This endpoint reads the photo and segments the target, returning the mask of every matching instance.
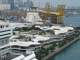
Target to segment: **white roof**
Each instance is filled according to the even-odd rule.
[[[22,59],[26,56],[23,55],[21,55],[13,59],[10,60],[24,60]]]
[[[70,29],[73,30],[75,28],[71,27],[65,26],[64,27],[58,26],[53,26],[49,29],[68,29],[66,30]]]
[[[28,47],[31,45],[39,45],[41,43],[29,41],[27,42],[17,41],[19,42],[11,42],[9,43],[11,47],[12,46],[15,45]]]
[[[41,22],[42,20],[40,17],[38,12],[28,12],[26,17],[26,21],[29,22],[33,23],[34,24],[38,24],[38,23],[41,24],[43,23]],[[39,23],[39,22],[40,22],[41,23]]]
[[[52,26],[51,29],[53,29],[56,35],[60,34],[61,33],[65,33],[69,31],[69,30],[73,30],[74,28],[73,27],[69,27],[65,26],[66,27],[56,26]]]
[[[23,59],[24,60],[30,60],[34,58],[36,59],[35,56],[36,58],[35,54],[32,54],[28,56]]]
[[[65,26],[64,27],[58,26],[51,26],[53,27],[46,26],[42,27],[38,26],[34,26],[39,28],[40,28],[40,29],[45,31],[50,30],[54,30],[55,34],[57,35],[61,33],[65,33],[69,31],[70,30],[74,30],[74,28],[73,27],[69,27]]]
[[[9,38],[9,39],[13,39],[19,37],[16,35],[14,35]]]
[[[24,56],[25,55],[21,55],[13,59],[10,60],[37,60],[34,52],[33,52],[29,54]],[[29,52],[31,52],[30,50]]]
[[[39,60],[35,58],[33,59],[31,60]]]
[[[14,28],[19,27],[20,28],[21,27],[25,27],[26,26],[25,23],[9,23],[9,26]]]
[[[32,40],[37,42],[38,41],[44,41],[49,40],[49,37],[45,37],[40,35],[34,35],[35,39],[34,37]]]
[[[46,26],[40,27],[41,26],[36,26],[34,27],[40,28],[40,29],[45,31],[50,30],[50,27]]]
[[[43,24],[43,22],[37,22],[34,24]]]
[[[4,21],[0,20],[0,25],[8,25],[8,23]]]

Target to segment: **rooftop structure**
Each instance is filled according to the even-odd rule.
[[[29,25],[26,23],[15,23],[17,22],[11,23],[12,22],[9,23],[10,27],[17,28],[27,27]]]
[[[27,22],[29,22],[34,25],[35,24],[43,24],[42,19],[40,17],[38,12],[27,12],[26,21]]]
[[[37,27],[44,31],[51,30],[53,30],[56,36],[57,35],[61,33],[65,33],[69,31],[70,30],[74,30],[74,28],[73,27],[61,26],[50,26],[52,27],[46,26],[42,27],[38,26],[34,26]]]
[[[21,55],[15,58],[11,59],[12,60],[37,60],[35,55],[34,51],[28,51],[27,50],[26,55]]]
[[[8,40],[10,40],[9,44],[11,47],[11,49],[15,49],[19,50],[17,49],[22,50],[30,49],[33,50],[35,48],[31,48],[29,47],[34,46],[35,47],[40,45],[40,43],[36,41],[36,42],[31,40],[31,38],[30,37],[22,36],[13,36]],[[23,49],[21,48],[19,47],[23,47]],[[16,47],[17,45],[17,48]]]

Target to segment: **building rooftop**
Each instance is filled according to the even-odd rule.
[[[57,35],[61,33],[65,33],[69,31],[70,30],[74,30],[74,28],[73,27],[61,26],[50,26],[52,27],[46,26],[42,26],[44,27],[38,26],[34,26],[38,28],[39,28],[44,31],[51,30],[53,30],[55,34],[56,35]]]
[[[0,21],[0,25],[8,25],[9,23],[5,21],[1,20]]]

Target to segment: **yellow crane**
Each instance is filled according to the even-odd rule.
[[[57,24],[63,24],[64,20],[63,22],[64,12],[65,5],[58,5],[56,11],[56,12],[60,14],[57,16]]]
[[[56,12],[54,12],[59,14],[55,14],[57,17],[56,23],[59,24],[63,24],[64,20],[63,22],[64,10],[65,5],[58,5],[56,9]],[[46,15],[45,13],[46,18],[52,15],[51,11],[52,13],[52,9],[50,3],[51,2],[47,2],[45,5],[45,7]]]

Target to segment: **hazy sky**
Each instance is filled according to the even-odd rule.
[[[66,4],[64,5],[69,6],[73,7],[71,6],[76,7],[80,6],[80,0],[33,0],[36,7],[37,6],[44,6],[47,1],[51,1],[49,2],[54,6],[58,5],[59,4]]]

